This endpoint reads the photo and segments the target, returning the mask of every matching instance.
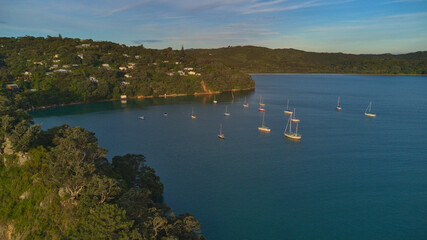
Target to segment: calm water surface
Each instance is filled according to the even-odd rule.
[[[165,186],[165,201],[177,213],[190,212],[201,222],[204,235],[210,239],[427,239],[427,78],[419,76],[296,75],[253,75],[256,82],[256,92],[236,93],[233,102],[230,93],[215,96],[219,104],[212,104],[213,98],[208,96],[134,100],[123,104],[117,101],[65,107],[34,112],[35,120],[45,129],[66,123],[72,126],[81,126],[95,132],[101,146],[109,150],[108,157],[130,153],[141,153],[146,155],[149,165],[155,168]],[[301,142],[293,142],[284,138],[283,133],[287,119],[283,112],[287,98],[301,121],[299,130],[303,138]],[[259,133],[257,129],[263,117],[256,109],[261,94],[266,104],[265,125],[272,129],[270,134]],[[377,118],[366,118],[363,113],[369,102],[373,100],[373,112],[377,113]],[[217,137],[220,123],[227,139],[221,141]],[[342,112],[335,111],[337,96],[341,96]],[[243,109],[242,104],[246,95],[250,109]],[[231,117],[223,116],[227,104]],[[198,119],[190,119],[192,107]],[[142,115],[147,118],[143,121],[137,118]],[[165,118],[162,112],[169,112]]]

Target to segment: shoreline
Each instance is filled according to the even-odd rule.
[[[427,76],[427,74],[377,74],[371,73],[373,74],[365,73],[367,74],[351,73],[248,73],[246,74],[253,75],[371,75],[382,76],[380,75],[387,76]]]
[[[233,89],[225,91],[216,91],[202,92],[200,93],[196,92],[192,94],[167,94],[155,96],[152,95],[148,96],[140,96],[128,97],[125,99],[118,98],[106,99],[98,100],[83,102],[76,102],[64,104],[55,104],[27,109],[27,111],[35,111],[45,109],[55,108],[68,106],[79,105],[94,103],[104,102],[115,101],[127,100],[138,99],[162,98],[173,97],[194,96],[213,95],[229,92],[248,91],[255,90],[255,86],[250,88],[240,89]]]

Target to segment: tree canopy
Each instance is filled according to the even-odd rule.
[[[107,151],[99,147],[97,140],[93,133],[81,128],[64,125],[44,131],[37,125],[33,125],[30,116],[19,108],[19,94],[13,98],[0,95],[0,239],[204,239],[200,232],[200,224],[192,215],[186,214],[175,215],[163,201],[163,185],[153,169],[146,165],[145,156],[138,154],[129,154],[114,157],[111,163],[105,158]]]

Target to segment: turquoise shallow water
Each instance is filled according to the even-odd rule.
[[[44,129],[65,123],[75,126],[82,126],[96,133],[101,146],[109,150],[108,157],[130,153],[141,153],[147,156],[149,165],[155,168],[165,186],[165,201],[177,213],[190,212],[201,222],[204,235],[209,239],[427,239],[427,77],[415,76],[302,75],[253,75],[256,82],[256,92],[235,93],[234,103],[229,93],[216,96],[218,104],[212,104],[213,98],[205,96],[158,99],[133,100],[123,104],[118,101],[64,107],[33,112],[36,123],[41,123]],[[287,98],[301,121],[299,130],[303,138],[301,142],[292,142],[283,137],[286,120],[283,112]],[[256,108],[261,94],[266,105],[265,124],[272,129],[271,134],[262,134],[256,129],[261,123],[261,115]],[[366,118],[363,114],[370,100],[377,118]],[[342,112],[335,111],[337,95],[341,96]],[[217,136],[221,122],[226,139],[222,141]],[[248,110],[242,108],[245,95],[250,105]],[[231,116],[223,117],[226,103]],[[198,119],[190,118],[192,106]],[[144,121],[136,119],[142,115],[146,117]],[[162,112],[169,112],[165,118]]]

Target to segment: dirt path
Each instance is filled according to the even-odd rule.
[[[208,91],[205,84],[203,80],[200,82],[203,88],[204,92],[207,92]]]

